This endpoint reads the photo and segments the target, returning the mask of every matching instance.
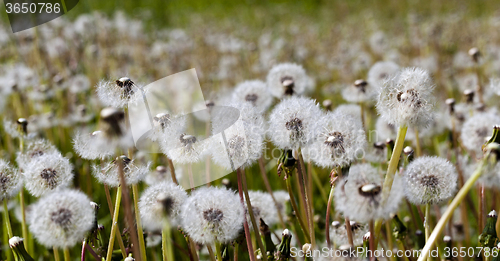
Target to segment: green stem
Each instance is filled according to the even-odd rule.
[[[69,248],[65,247],[63,250],[64,259],[65,261],[69,261],[71,260],[70,255]]]
[[[19,195],[20,201],[21,210],[22,226],[22,235],[25,240],[28,241],[28,231],[26,221],[25,202],[24,188],[23,187],[20,191]],[[26,249],[28,249],[28,244],[24,244]]]
[[[303,179],[300,181],[302,181],[304,189],[304,200],[306,204],[306,211],[308,219],[308,223],[311,241],[312,249],[314,249],[316,245],[315,238],[314,223],[313,219],[312,200],[311,202],[309,187],[306,181],[305,176],[305,166],[302,155],[300,149],[298,151],[299,164],[297,169],[300,174],[299,176]],[[311,184],[313,184],[311,180],[307,181]]]
[[[260,226],[258,226],[254,215],[252,206],[248,191],[247,183],[246,180],[246,176],[243,170],[239,168],[238,171],[240,171],[241,175],[242,184],[248,211],[256,238],[257,244],[261,250],[262,254],[262,260],[267,261],[267,254],[266,249],[262,241],[259,230],[260,230]],[[217,251],[217,254],[221,254],[221,252]],[[222,260],[222,256],[220,256],[219,260]],[[217,243],[216,243],[216,249],[217,247]]]
[[[396,173],[404,143],[408,127],[404,125],[398,128],[397,136],[396,140],[389,163],[382,190],[382,205],[385,205],[385,203],[390,194],[395,174]],[[375,249],[378,244],[378,238],[377,238],[380,233],[382,225],[383,220],[377,220],[375,226]]]
[[[120,185],[117,189],[116,199],[115,204],[113,217],[112,222],[112,226],[110,236],[107,253],[106,257],[106,261],[111,261],[115,237],[117,232],[118,222],[119,211],[121,202],[122,194],[122,189]]]
[[[9,238],[9,239],[13,237],[13,234],[11,225],[9,215],[8,207],[7,203],[7,199],[4,199],[3,201],[4,213],[4,217],[7,230],[7,234]]]
[[[292,192],[291,177],[288,177],[286,180],[287,189],[289,193],[290,199],[291,204],[297,218],[299,222],[301,228],[303,232],[307,242],[310,242],[310,238],[309,233],[307,227],[302,219],[296,202],[294,196]]]
[[[331,186],[328,201],[326,212],[325,223],[325,231],[327,246],[329,248],[331,247],[330,236],[330,221],[329,221],[331,209],[331,205],[334,193],[334,186]]]
[[[165,224],[164,228],[162,232],[162,246],[163,260],[166,261],[171,261],[175,260],[174,258],[172,246],[171,237],[171,226],[169,221],[167,220]]]
[[[217,258],[218,261],[222,261],[222,257],[221,246],[220,242],[216,242],[215,245],[216,250]],[[265,256],[267,255],[262,255]]]
[[[490,157],[488,152],[484,157],[481,163],[457,194],[448,207],[435,227],[424,247],[421,252],[421,254],[417,261],[424,261],[429,253],[431,249],[435,244],[438,237],[445,227],[447,223],[452,216],[454,211],[464,199],[477,180],[482,174],[486,164],[487,160]]]
[[[138,205],[139,198],[138,197],[139,191],[138,193],[138,188],[137,184],[133,184],[132,186],[135,215],[136,220],[139,243],[141,258],[144,261],[148,260],[147,259],[147,255],[145,246],[144,235],[142,225],[139,208]]]
[[[60,261],[59,253],[57,248],[53,247],[53,251],[54,259],[56,261]]]
[[[414,130],[415,135],[416,149],[416,155],[417,157],[421,157],[422,156],[422,152],[420,140],[419,135],[419,131],[417,127],[415,127]]]
[[[429,240],[431,228],[430,230],[430,204],[427,204],[425,208],[425,219],[424,223],[425,237],[426,242]],[[430,261],[431,259],[430,257],[426,260]]]
[[[209,253],[209,255],[210,261],[216,261],[215,257],[215,253],[214,253],[212,248],[210,244],[207,244],[206,246]]]

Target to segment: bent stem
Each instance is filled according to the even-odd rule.
[[[403,126],[399,126],[396,139],[395,144],[388,166],[382,190],[382,205],[385,205],[385,203],[390,194],[394,178],[396,172],[403,148],[404,143],[408,127],[405,125],[401,125]],[[378,219],[375,224],[375,234],[373,235],[375,238],[375,247],[377,247],[378,236],[380,233],[382,225],[382,220]]]
[[[117,232],[118,222],[118,218],[121,201],[122,195],[122,190],[121,186],[118,186],[116,194],[116,198],[114,210],[112,222],[112,227],[111,229],[109,242],[107,251],[106,260],[107,261],[111,261],[112,254],[113,250],[114,241],[118,231]]]
[[[242,184],[248,211],[251,221],[256,238],[257,244],[261,250],[262,254],[262,260],[267,261],[267,252],[261,238],[260,233],[260,226],[258,226],[256,221],[255,218],[248,191],[246,180],[246,176],[243,170],[244,169],[238,168],[237,172],[239,172],[241,177]],[[217,244],[219,244],[219,249],[221,244],[216,242],[216,247],[217,249]],[[217,254],[221,254],[220,249],[219,250],[218,252],[217,250]],[[221,257],[218,259],[222,261]]]
[[[167,220],[165,223],[162,233],[162,248],[163,260],[166,261],[171,261],[175,260],[174,258],[172,246],[171,237],[171,226],[169,221]]]
[[[427,257],[431,249],[434,245],[438,237],[445,227],[448,222],[452,216],[454,211],[458,206],[462,202],[477,180],[482,174],[486,164],[487,160],[490,157],[488,152],[483,159],[478,167],[457,194],[448,207],[438,222],[421,252],[421,254],[418,259],[418,261],[424,261]]]
[[[253,249],[253,246],[249,228],[247,218],[246,220],[246,215],[244,215],[244,229],[246,241],[250,259],[252,261],[256,261],[255,253]],[[240,171],[237,171],[237,176],[238,190],[241,203],[244,208],[244,200],[242,184],[242,179]]]

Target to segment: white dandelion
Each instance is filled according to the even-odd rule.
[[[31,206],[31,211],[29,217],[29,221],[30,231],[41,245],[50,248],[54,247],[63,248],[72,247],[83,240],[90,229],[94,226],[95,216],[94,210],[89,199],[84,193],[74,190],[59,190],[43,197],[38,202]]]
[[[303,152],[305,160],[311,160],[316,164],[322,167],[344,166],[352,162],[359,156],[363,154],[367,143],[364,130],[358,121],[347,115],[336,112],[329,112],[319,119],[316,126],[318,134],[313,142],[304,148]]]
[[[36,139],[28,142],[25,151],[22,153],[18,153],[16,160],[17,164],[22,168],[27,166],[32,160],[36,160],[39,157],[48,154],[59,153],[56,147],[47,140],[43,139]]]
[[[270,115],[268,124],[269,126],[268,131],[271,141],[278,147],[282,149],[297,149],[306,145],[311,141],[315,134],[315,126],[317,122],[323,114],[317,103],[312,99],[301,97],[292,97],[283,100],[274,108]]]
[[[203,244],[212,244],[216,242],[227,243],[236,238],[240,233],[243,228],[244,216],[244,209],[238,196],[232,191],[224,188],[209,187],[207,188],[201,188],[193,192],[183,205],[181,213],[182,225],[183,230],[196,242]]]
[[[408,166],[404,174],[404,188],[406,196],[410,202],[418,205],[429,204],[437,204],[451,197],[457,188],[457,182],[458,176],[455,167],[445,159],[437,157],[424,156],[414,159]]]
[[[368,84],[369,84],[374,88],[381,88],[386,80],[397,74],[399,70],[399,66],[395,63],[391,61],[379,61],[381,62],[376,62],[370,69],[368,72],[367,78]]]
[[[302,95],[308,87],[309,81],[305,71],[302,66],[292,63],[283,63],[274,66],[269,72],[267,76],[267,87],[269,88],[269,92],[274,96],[281,99],[286,96],[297,95]]]
[[[354,103],[364,103],[369,102],[375,98],[377,93],[376,94],[376,89],[373,87],[367,82],[363,80],[356,80],[353,84],[349,85],[345,88],[342,91],[342,96],[346,101]]]
[[[107,163],[103,166],[94,165],[93,168],[92,173],[97,180],[101,183],[106,184],[112,187],[116,187],[120,186],[119,162],[116,160],[121,160],[123,165],[123,172],[125,179],[126,184],[129,185],[136,184],[142,180],[149,173],[150,163],[143,165],[138,165],[132,160],[125,156],[120,156],[119,158]]]
[[[119,108],[126,107],[129,102],[136,102],[137,100],[142,98],[142,95],[135,83],[127,77],[123,77],[115,81],[100,81],[96,87],[97,94],[99,99],[103,105],[108,106]]]
[[[332,232],[330,236],[331,240],[338,246],[349,244],[346,225],[341,223],[337,221],[333,221],[331,225],[331,230]],[[369,231],[367,226],[354,221],[350,221],[350,227],[352,235],[353,241],[354,246],[359,246],[363,244],[363,238],[365,234]]]
[[[500,125],[500,118],[497,114],[491,113],[477,113],[469,118],[463,125],[460,137],[460,139],[464,147],[478,155],[475,156],[480,157],[482,150],[482,146],[491,136],[493,132],[493,127],[496,125]]]
[[[139,209],[144,228],[150,231],[161,231],[164,227],[166,222],[170,222],[171,225],[175,227],[180,223],[178,216],[180,213],[181,207],[187,198],[187,194],[183,188],[171,182],[160,182],[146,189],[143,193],[138,204],[139,204]]]
[[[240,104],[244,103],[248,103],[257,108],[257,110],[262,112],[267,110],[271,105],[273,98],[270,93],[269,93],[265,82],[258,80],[253,80],[247,81],[241,83],[236,86],[233,92],[232,97],[233,102]]]
[[[432,99],[432,95],[433,85],[429,73],[423,69],[417,68],[405,68],[396,76],[387,81],[379,90],[377,109],[382,118],[387,122],[396,126],[409,126],[413,127],[422,126],[427,126],[430,122],[432,118],[432,110],[433,106]]]
[[[22,188],[23,182],[22,176],[18,172],[18,170],[10,165],[10,163],[0,158],[0,201],[14,197],[18,192]]]
[[[38,197],[51,192],[58,188],[63,188],[69,186],[73,179],[73,167],[67,158],[63,157],[59,152],[39,156],[34,160],[30,161],[23,169],[23,173],[25,180],[25,186],[31,195]]]
[[[278,213],[273,200],[270,194],[265,192],[257,191],[249,191],[249,196],[254,216],[258,224],[260,223],[259,220],[261,219],[269,226],[271,226],[278,223],[279,221]],[[250,220],[250,215],[246,209],[247,220]],[[248,206],[245,200],[245,206],[248,210]],[[253,229],[250,223],[249,224],[252,230]]]

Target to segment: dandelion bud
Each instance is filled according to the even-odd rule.
[[[302,247],[302,251],[303,251],[305,255],[309,255],[307,254],[310,253],[312,249],[312,245],[308,243],[304,244]]]
[[[322,104],[325,109],[325,110],[330,111],[332,110],[332,106],[333,104],[331,100],[327,99],[323,101]]]
[[[419,229],[415,231],[416,240],[416,244],[419,249],[423,248],[425,244],[425,236],[421,229]]]
[[[478,48],[474,47],[470,49],[469,49],[468,53],[471,58],[472,58],[475,63],[478,63],[479,61],[479,57],[480,59],[481,54]]]
[[[20,129],[22,132],[22,133],[26,135],[27,133],[27,129],[28,121],[24,118],[19,118],[17,121],[18,124]]]
[[[413,161],[414,157],[414,151],[412,147],[408,146],[403,149],[403,152],[405,156],[406,156],[405,161],[407,164]]]
[[[394,217],[392,219],[394,225],[393,234],[397,240],[404,240],[407,234],[407,227],[401,221],[397,215],[394,215]]]
[[[474,98],[474,94],[475,94],[473,90],[468,89],[463,92],[466,102],[467,103],[473,103]]]
[[[34,261],[34,260],[27,252],[24,245],[24,239],[19,237],[13,237],[9,239],[9,245],[12,250],[14,254],[15,258],[16,261]]]
[[[371,237],[370,232],[368,232],[363,235],[363,240],[364,242],[369,241],[370,235]]]
[[[136,260],[132,257],[130,256],[126,258],[125,257],[124,261],[134,261]]]
[[[275,254],[275,259],[278,261],[282,261],[289,260],[290,256],[290,252],[292,235],[288,229],[285,229],[282,234],[282,239],[280,244],[278,245],[277,250]]]
[[[496,244],[494,243],[498,240],[495,225],[496,227],[497,218],[497,214],[495,210],[493,210],[488,214],[486,224],[481,235],[479,235],[479,242],[481,247],[487,247],[491,248]]]

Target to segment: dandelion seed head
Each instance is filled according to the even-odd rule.
[[[437,157],[424,156],[414,159],[408,166],[404,174],[404,188],[406,196],[410,202],[418,205],[427,204],[437,204],[451,197],[456,190],[458,177],[454,166],[445,159]]]
[[[56,247],[60,248],[71,247],[78,243],[81,243],[89,230],[93,227],[95,216],[94,211],[90,205],[90,201],[86,195],[81,192],[75,190],[63,189],[46,195],[31,207],[31,212],[29,222],[30,230],[33,234],[39,243],[49,248]]]
[[[77,133],[75,136],[73,141],[75,150],[79,156],[85,159],[93,160],[98,159],[105,159],[111,157],[115,152],[117,146],[113,141],[107,139],[102,131],[96,131],[92,133]]]
[[[423,69],[417,68],[404,68],[398,75],[386,81],[383,86],[379,88],[379,92],[377,105],[377,109],[382,118],[387,122],[396,126],[404,125],[414,127],[429,126],[433,113],[432,93],[433,87],[429,73]]]
[[[107,81],[103,80],[97,84],[96,88],[97,94],[99,99],[103,105],[112,107],[121,108],[126,107],[129,102],[135,102],[142,97],[140,92],[137,92],[134,88],[135,84],[127,77],[123,77],[115,81]]]
[[[367,80],[369,84],[373,86],[374,89],[380,88],[383,86],[384,82],[399,71],[399,66],[395,63],[391,61],[379,61],[381,62],[376,62],[370,69],[368,72]]]
[[[170,170],[171,169],[164,166],[157,166],[157,168],[153,171],[148,172],[144,180],[146,184],[150,186],[163,182],[173,182]],[[182,179],[183,173],[183,169],[181,168],[177,168],[179,169],[175,169],[175,175],[177,180],[179,181]]]
[[[269,88],[269,92],[274,96],[281,99],[286,96],[297,95],[302,95],[307,88],[309,81],[305,71],[302,66],[292,63],[283,63],[274,66],[269,72],[267,76],[267,87]]]
[[[470,151],[476,153],[479,158],[482,152],[482,145],[485,144],[487,138],[491,136],[493,132],[493,127],[496,125],[500,125],[500,117],[496,114],[489,112],[484,113],[476,113],[466,121],[463,125],[460,137],[460,139],[464,147]]]
[[[0,200],[8,199],[14,197],[22,187],[23,183],[23,177],[18,173],[17,169],[10,165],[10,163],[0,158]]]
[[[338,224],[332,225],[331,233],[330,238],[336,245],[344,245],[349,244],[347,233],[347,229],[345,224],[341,224],[337,221]],[[353,242],[354,246],[358,246],[363,244],[363,237],[368,231],[368,227],[365,225],[354,221],[350,221],[350,225],[353,238]]]
[[[163,228],[167,219],[175,228],[180,222],[178,216],[180,212],[181,206],[187,198],[187,193],[180,187],[171,182],[160,182],[146,189],[143,193],[138,204],[144,228],[150,231],[161,231]]]
[[[256,108],[260,112],[266,111],[271,105],[273,98],[268,90],[265,82],[258,80],[252,80],[243,82],[237,85],[234,90],[232,96],[232,101],[236,103],[248,103]]]
[[[304,148],[303,152],[305,160],[311,160],[316,164],[322,167],[342,166],[346,165],[355,160],[358,153],[363,152],[366,146],[366,142],[365,133],[360,123],[348,115],[337,112],[328,112],[318,120],[316,128],[318,133],[316,139],[310,144]]]
[[[256,221],[262,219],[268,226],[272,226],[278,223],[279,220],[278,215],[278,211],[270,194],[265,192],[257,191],[249,191],[249,196],[253,211]],[[247,217],[248,222],[250,220],[250,216],[248,212],[248,206],[245,200],[245,205]],[[251,222],[249,222],[249,226],[253,229]]]
[[[92,171],[93,176],[97,179],[100,183],[109,185],[111,187],[117,187],[120,185],[119,162],[116,160],[120,160],[122,161],[125,180],[126,184],[129,185],[136,184],[145,178],[149,171],[151,163],[149,162],[145,165],[136,164],[134,160],[132,160],[125,156],[120,156],[119,158],[107,163],[102,167],[94,164]]]
[[[32,160],[36,160],[37,158],[46,154],[59,153],[55,146],[47,140],[43,139],[35,139],[28,142],[26,149],[24,153],[18,153],[16,160],[17,164],[22,168],[27,166]]]
[[[67,158],[63,157],[59,152],[42,155],[31,161],[23,169],[23,174],[25,178],[25,186],[31,195],[38,197],[51,192],[58,188],[63,188],[69,186],[73,179],[73,167]]]
[[[372,87],[369,83],[363,80],[357,80],[352,84],[343,89],[341,94],[344,99],[345,100],[353,103],[368,102],[372,100],[376,97],[376,89]]]
[[[196,242],[203,244],[212,244],[215,242],[227,243],[236,238],[239,234],[243,226],[244,214],[244,209],[237,195],[233,191],[223,188],[211,187],[196,189],[188,198],[182,207],[181,213],[182,225],[183,230]]]
[[[323,114],[317,103],[312,99],[301,97],[291,97],[283,100],[274,108],[270,115],[268,126],[268,133],[272,142],[279,148],[297,149],[298,148],[306,145],[313,139],[315,132],[315,124]]]
[[[401,201],[404,195],[401,189],[401,178],[397,175],[394,181],[393,188],[388,198],[384,204],[382,192],[383,179],[377,168],[374,167],[369,164],[365,163],[351,166],[347,177],[341,180],[338,187],[335,191],[335,207],[337,211],[341,212],[352,220],[365,223],[369,221],[381,218],[383,219],[389,217],[391,213],[396,213]]]
[[[357,121],[356,122],[356,125],[360,126],[364,126],[363,125],[361,118],[361,108],[359,105],[355,104],[342,104],[338,106],[337,106],[334,111],[335,112],[342,114],[351,116],[353,120]]]

